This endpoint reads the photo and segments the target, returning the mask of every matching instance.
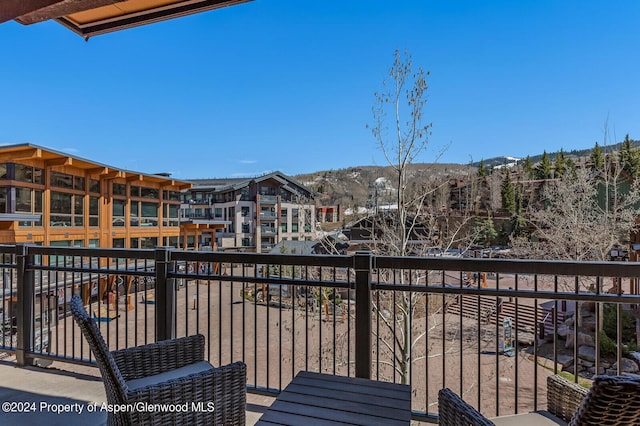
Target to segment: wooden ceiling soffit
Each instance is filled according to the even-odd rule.
[[[70,157],[61,157],[59,158],[49,159],[45,161],[46,166],[67,166],[72,165],[73,161],[74,160]]]
[[[122,177],[122,172],[117,170],[112,170],[114,171],[111,171],[101,175],[101,178],[104,179],[113,179],[117,178]]]
[[[143,181],[143,176],[140,174],[135,174],[135,175],[127,177],[126,181],[129,182]]]
[[[92,175],[104,175],[108,173],[109,172],[109,168],[107,167],[97,167],[99,168],[95,168],[87,169],[87,174]]]
[[[39,148],[29,148],[29,149],[18,151],[11,153],[11,158],[15,160],[42,159],[42,150]]]
[[[172,190],[176,190],[180,191],[186,189],[192,188],[192,184],[188,183],[180,182],[174,181],[176,180],[171,180],[171,181],[167,183],[162,186],[162,189]]]
[[[18,16],[16,20],[25,25],[33,24],[68,15],[118,3],[126,0],[47,0],[43,1],[23,0],[23,3],[35,3],[37,7],[39,3],[51,3],[43,7],[40,7],[29,12]]]
[[[56,18],[58,22],[87,39],[94,36],[124,29],[162,21],[247,2],[253,0],[129,0],[121,3],[119,7],[109,5],[98,8],[70,14]]]

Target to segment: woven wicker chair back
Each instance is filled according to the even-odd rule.
[[[125,381],[114,360],[104,340],[95,320],[89,316],[84,307],[82,301],[79,296],[74,296],[71,301],[71,311],[74,319],[80,328],[89,345],[91,350],[94,355],[102,376],[106,390],[107,399],[110,404],[121,404],[125,402],[126,396],[126,386]]]

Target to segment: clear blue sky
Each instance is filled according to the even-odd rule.
[[[451,144],[439,161],[464,163],[501,155],[517,156],[592,147],[595,141],[602,142],[607,119],[611,139],[621,140],[626,133],[640,140],[640,1],[539,0],[533,1],[358,0],[342,1],[258,0],[241,5],[95,37],[87,41],[52,21],[26,27],[11,21],[0,26],[0,144],[33,143],[117,167],[148,173],[169,172],[179,179],[254,175],[275,170],[293,174],[371,164],[384,165],[384,160],[366,124],[372,122],[373,93],[380,88],[396,48],[410,51],[416,64],[431,72],[427,118],[433,125],[430,147],[418,160],[431,163],[438,148]]]

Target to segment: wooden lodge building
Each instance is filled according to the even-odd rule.
[[[180,201],[180,191],[191,188],[191,183],[170,178],[167,174],[146,174],[120,169],[30,144],[0,146],[0,244],[27,243],[48,246],[120,248],[152,248],[159,246],[187,247],[187,240],[196,240],[202,232],[215,232],[215,228],[224,228],[224,223],[180,223],[179,217]]]

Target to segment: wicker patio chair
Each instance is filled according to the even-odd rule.
[[[246,393],[246,365],[239,362],[216,368],[204,360],[204,336],[198,335],[164,341],[110,352],[94,319],[88,315],[80,298],[74,295],[71,302],[72,315],[83,333],[94,355],[102,376],[108,403],[111,407],[127,408],[125,412],[108,412],[108,425],[245,425]],[[148,404],[167,404],[168,410],[150,410]]]
[[[530,424],[540,426],[547,424],[568,424],[572,426],[590,426],[601,425],[618,426],[640,425],[640,379],[623,376],[599,376],[594,379],[592,386],[589,390],[556,375],[547,378],[548,402],[547,411],[487,419],[448,388],[439,391],[439,424],[447,426],[462,426],[477,425],[482,426],[515,424],[522,426]]]

